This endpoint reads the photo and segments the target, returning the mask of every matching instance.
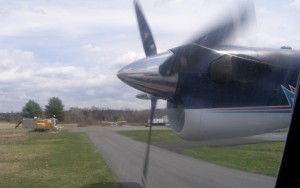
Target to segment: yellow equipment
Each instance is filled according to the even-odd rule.
[[[34,125],[34,130],[38,131],[42,131],[51,129],[53,128],[52,125],[51,120],[45,119],[36,119]]]

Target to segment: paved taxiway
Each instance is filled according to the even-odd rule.
[[[276,179],[272,177],[243,172],[219,166],[199,160],[188,157],[172,152],[153,146],[152,145],[150,155],[150,162],[149,167],[148,182],[147,186],[156,188],[163,187],[172,187],[176,188],[189,187],[207,187],[227,187],[229,188],[238,187],[250,188],[261,187],[265,188],[270,187],[274,187]],[[141,187],[141,179],[144,156],[146,145],[145,143],[135,141],[126,137],[118,135],[111,128],[90,127],[86,128],[71,128],[75,131],[82,131],[86,132],[98,150],[99,150],[110,166],[123,187]]]

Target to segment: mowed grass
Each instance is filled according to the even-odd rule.
[[[243,145],[216,147],[202,147],[191,149],[185,150],[182,154],[192,157],[210,162],[216,164],[248,172],[256,173],[271,176],[277,176],[277,174],[281,159],[284,147],[284,142],[271,142],[269,143],[249,144]],[[165,141],[179,140],[182,139],[175,135],[172,131],[168,130],[154,130],[152,134],[152,140],[164,142]],[[148,131],[119,131],[118,133],[140,141],[146,141],[148,135]]]
[[[82,133],[40,132],[32,132],[22,129],[0,129],[0,187],[26,187],[30,188],[35,187],[83,187],[100,187],[104,188],[113,187],[119,187],[110,169],[91,143],[86,134]]]
[[[284,142],[273,142],[269,143],[252,144],[235,146],[225,147],[203,147],[194,149],[187,150],[183,153],[189,156],[200,159],[220,165],[241,170],[244,171],[261,174],[271,176],[277,176],[278,171],[283,151],[284,146]]]
[[[152,142],[153,141],[162,141],[169,140],[167,141],[178,140],[183,140],[175,134],[170,130],[152,130],[151,135]],[[136,130],[132,131],[118,131],[117,133],[121,135],[126,136],[139,141],[145,141],[147,140],[149,131],[147,130]]]

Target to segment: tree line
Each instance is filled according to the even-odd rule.
[[[80,125],[95,125],[102,124],[106,122],[120,122],[125,121],[133,123],[146,123],[149,118],[150,110],[145,110],[123,109],[119,109],[99,108],[95,107],[89,108],[76,108],[72,107],[67,111],[65,111],[65,118],[64,123],[76,123]],[[166,115],[167,114],[166,109],[157,109],[155,113],[155,118],[160,118]]]
[[[54,117],[60,121],[63,121],[65,117],[64,107],[61,100],[57,97],[53,97],[49,99],[48,103],[49,104],[45,106],[45,109],[44,114],[42,110],[42,109],[38,103],[33,100],[29,100],[22,109],[22,117],[27,118],[32,118],[36,117],[37,118],[41,118],[44,116],[47,118],[52,118]]]
[[[44,118],[50,118],[54,117],[59,120],[60,123],[67,123],[65,124],[74,123],[82,126],[91,125],[97,125],[102,124],[106,122],[115,122],[126,121],[132,123],[145,123],[149,118],[150,110],[119,109],[100,108],[96,107],[86,108],[80,108],[72,107],[68,110],[64,110],[64,106],[61,100],[57,97],[53,97],[49,99],[48,103],[45,107],[45,110],[43,111],[39,104],[33,100],[29,100],[22,109],[22,112],[0,113],[0,121],[14,122],[15,123],[21,121],[23,117],[31,118],[35,117]],[[166,109],[157,109],[155,113],[155,118],[161,118],[167,114]]]

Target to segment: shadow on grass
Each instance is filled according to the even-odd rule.
[[[81,188],[141,188],[143,187],[139,184],[135,182],[125,182],[119,183],[108,182],[104,183],[96,183],[82,186]]]

